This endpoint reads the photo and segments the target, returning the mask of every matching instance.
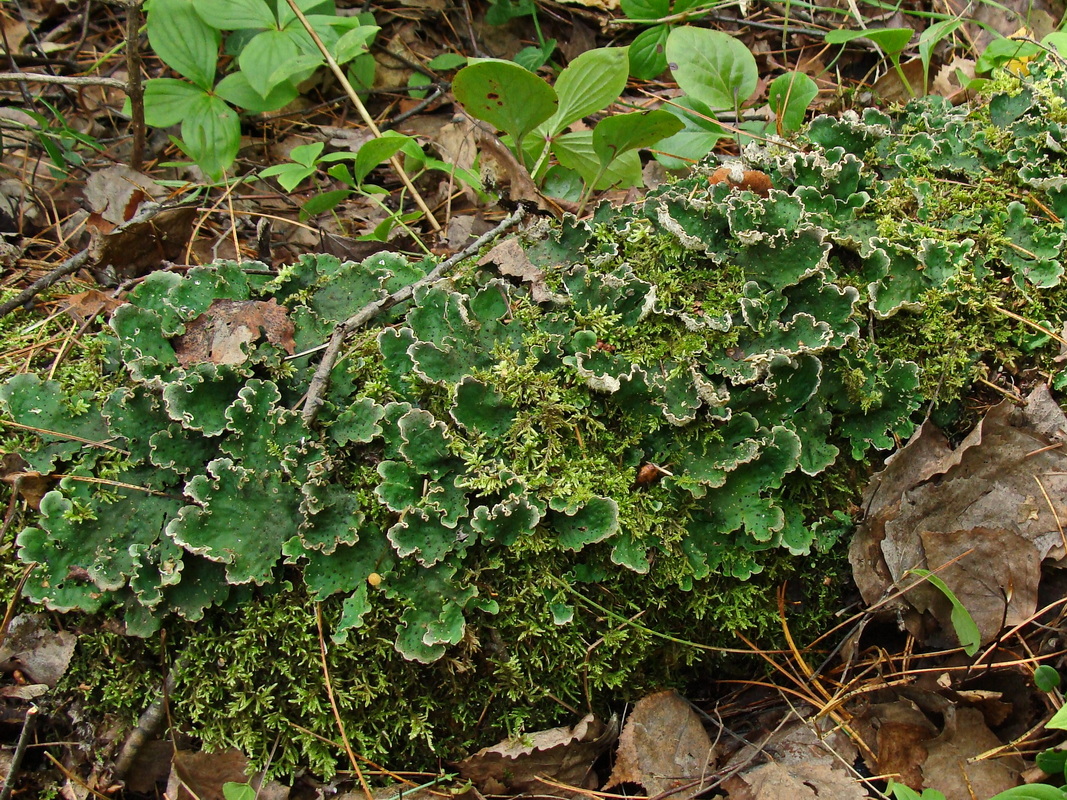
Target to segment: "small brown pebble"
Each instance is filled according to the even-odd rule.
[[[709,176],[709,184],[727,183],[734,189],[751,191],[763,197],[767,197],[772,186],[770,178],[763,172],[756,170],[741,170],[731,167],[721,167]],[[740,174],[740,180],[736,179]]]

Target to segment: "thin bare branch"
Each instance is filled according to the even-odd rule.
[[[88,86],[103,86],[126,90],[127,82],[113,78],[103,77],[61,76],[22,72],[0,72],[0,82],[42,83],[81,87]]]

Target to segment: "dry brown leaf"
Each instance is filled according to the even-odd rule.
[[[969,797],[988,798],[1017,785],[1020,772],[1024,767],[1023,759],[1015,755],[1008,754],[996,759],[971,760],[973,756],[1001,746],[1000,740],[986,725],[981,712],[975,709],[950,705],[945,710],[945,726],[941,735],[926,744],[928,755],[922,769],[924,786],[940,791],[948,798],[965,798]]]
[[[188,206],[163,210],[150,219],[132,224],[126,224],[110,232],[97,232],[93,234],[89,248],[91,258],[100,281],[106,285],[132,278],[140,277],[158,268],[166,261],[175,261],[181,258],[192,234],[193,226],[197,213],[196,207]]]
[[[541,796],[572,797],[578,794],[552,785],[540,778],[545,777],[554,782],[587,789],[595,788],[597,781],[593,768],[594,762],[618,737],[617,722],[613,719],[606,724],[590,713],[573,727],[562,727],[525,735],[481,750],[456,765],[462,777],[473,782],[484,794],[517,794],[528,790]]]
[[[10,673],[17,670],[33,683],[50,687],[55,686],[65,673],[75,648],[77,637],[68,631],[53,631],[48,626],[48,617],[36,614],[23,614],[12,619],[4,641],[0,648],[0,671]]]
[[[704,778],[710,774],[715,757],[712,744],[698,716],[685,699],[673,691],[664,691],[644,698],[637,703],[627,719],[619,740],[614,768],[604,789],[610,790],[623,784],[636,784],[644,789],[644,793],[650,796],[668,792],[673,800],[687,800],[704,790]]]
[[[43,497],[53,486],[55,479],[38,472],[28,470],[28,464],[21,456],[15,453],[4,453],[0,462],[0,479],[14,487],[28,506],[35,511],[39,511],[40,502]]]
[[[844,765],[853,763],[859,754],[845,734],[814,718],[802,719],[791,713],[792,719],[781,725],[761,746],[747,745],[738,751],[721,767],[721,771],[729,773],[732,767],[743,769],[722,783],[730,798],[740,800],[798,800],[802,798],[834,798],[838,800],[865,800],[868,796],[856,778]],[[814,714],[814,710],[809,708],[806,713]]]
[[[61,304],[62,310],[83,325],[102,313],[108,315],[124,302],[108,293],[93,289],[66,297]]]
[[[867,514],[849,549],[855,580],[866,603],[874,604],[896,589],[916,582],[909,570],[938,569],[961,557],[938,574],[975,617],[985,643],[995,636],[1004,620],[1010,625],[1028,618],[1035,609],[1041,561],[1064,558],[1062,523],[1067,522],[1067,455],[1060,446],[1067,440],[1067,419],[1044,386],[1037,387],[1020,410],[1007,400],[989,411],[982,423],[954,451],[928,422],[871,482],[865,494]],[[903,613],[912,633],[925,635],[920,613],[928,611],[940,622],[942,632],[952,632],[949,604],[939,590],[924,581],[910,590],[905,597],[878,610],[883,614]]]
[[[174,750],[172,768],[166,796],[178,800],[225,800],[222,787],[226,782],[249,783],[259,788],[258,778],[250,781],[246,772],[248,766],[246,757],[236,749],[232,748],[218,753],[197,752],[185,750]],[[287,800],[290,791],[273,780],[258,789],[258,800]]]
[[[865,707],[862,714],[853,719],[853,727],[866,744],[868,750],[876,756],[876,761],[872,762],[864,753],[868,768],[872,773],[883,775],[893,774],[898,775],[897,780],[918,791],[922,789],[922,775],[921,768],[926,759],[927,753],[924,743],[938,736],[938,728],[910,699],[899,698],[891,702],[873,703]]]
[[[923,93],[923,65],[920,59],[916,58],[899,64],[910,87],[910,91],[895,68],[888,69],[873,85],[874,90],[884,101],[896,103],[905,103]]]
[[[91,213],[91,225],[105,233],[134,217],[145,199],[161,199],[167,192],[147,175],[124,165],[114,165],[103,169],[92,172],[86,181],[84,192],[85,199]]]
[[[268,301],[238,301],[223,299],[214,301],[206,311],[186,325],[186,332],[174,339],[174,350],[180,364],[186,368],[196,363],[237,364],[247,360],[247,345],[263,338],[281,348],[291,355],[295,352],[294,326],[288,317],[287,310],[272,298]]]
[[[532,263],[518,240],[513,237],[495,246],[477,262],[478,266],[496,265],[497,269],[502,275],[519,278],[522,282],[529,285],[531,298],[536,302],[559,302],[563,299],[549,290],[545,284],[545,274],[543,270]]]

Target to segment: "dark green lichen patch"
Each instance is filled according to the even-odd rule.
[[[54,609],[120,610],[128,631],[148,636],[167,624],[196,663],[219,663],[218,683],[185,680],[180,714],[211,744],[238,743],[261,762],[286,722],[311,717],[320,736],[333,735],[318,676],[313,602],[323,603],[349,736],[368,754],[447,754],[487,735],[549,721],[561,701],[576,708],[622,686],[632,693],[682,679],[702,651],[648,632],[732,647],[734,628],[762,636],[778,628],[775,583],[833,561],[869,465],[909,436],[926,408],[951,418],[974,379],[999,369],[1052,368],[1067,303],[1062,285],[1065,205],[1061,87],[1038,67],[976,112],[927,97],[899,113],[815,119],[800,142],[745,154],[775,185],[766,198],[696,175],[652,192],[642,204],[529,232],[522,241],[530,260],[545,272],[548,299],[469,263],[451,279],[424,286],[353,339],[334,368],[318,425],[309,430],[294,410],[309,388],[317,356],[304,354],[359,308],[421,278],[433,264],[380,253],[358,264],[307,256],[270,281],[230,263],[144,279],[115,314],[104,346],[115,355],[116,380],[103,390],[21,374],[0,387],[0,403],[14,422],[49,429],[25,455],[39,469],[67,474],[17,539],[21,559],[43,563],[27,582],[27,596]],[[276,301],[293,324],[294,358],[268,337],[245,343],[238,363],[198,362],[177,351],[179,336],[218,301]],[[278,770],[306,762],[329,774],[337,754],[311,735],[287,735]],[[795,626],[802,631],[832,611],[820,603],[840,582],[818,583]],[[288,659],[277,685],[259,686],[267,652]],[[188,627],[209,614],[216,630]],[[112,449],[71,444],[86,439]]]

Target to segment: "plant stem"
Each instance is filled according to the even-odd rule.
[[[130,100],[131,106],[132,150],[130,158],[130,166],[133,170],[140,171],[144,156],[146,129],[144,113],[144,89],[142,79],[139,46],[140,29],[143,21],[142,0],[128,0],[127,9],[126,32],[127,80],[126,93]]]

